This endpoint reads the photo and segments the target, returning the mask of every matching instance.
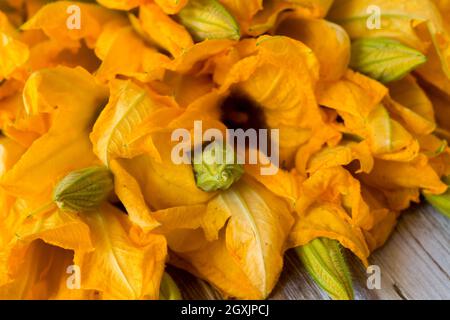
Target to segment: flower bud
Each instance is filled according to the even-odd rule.
[[[226,39],[239,40],[240,36],[240,31],[238,23],[222,4],[216,0],[190,0],[188,4],[179,12],[178,16],[180,21],[188,30],[196,41],[201,41],[209,39]]]
[[[329,294],[333,299],[340,300],[352,300],[354,296],[350,272],[343,255],[341,245],[335,240],[324,238],[318,238],[303,246],[296,248],[297,253],[309,274],[319,286]]]
[[[113,188],[113,177],[111,173],[107,168],[99,166],[95,166],[71,172],[62,179],[55,187],[53,191],[53,200],[61,210],[74,212],[91,211],[99,208],[109,195]]]
[[[194,156],[193,167],[197,186],[204,191],[209,192],[220,190],[226,190],[230,188],[232,184],[238,181],[244,172],[244,169],[242,165],[237,163],[235,152],[230,146],[221,142],[213,142],[206,147],[202,152]]]
[[[350,67],[370,77],[383,83],[387,83],[401,79],[410,72],[427,61],[427,57],[422,53],[403,44],[395,40],[380,38],[365,38],[354,41],[352,45],[352,55]]]

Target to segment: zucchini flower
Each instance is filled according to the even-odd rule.
[[[0,47],[0,55],[2,58],[0,61],[0,82],[14,76],[18,69],[23,66],[29,57],[29,50],[28,46],[20,41],[19,36],[20,34],[16,31],[14,27],[10,22],[7,16],[0,10],[0,39],[2,40],[2,44]]]
[[[0,299],[157,299],[159,294],[159,283],[163,274],[167,253],[165,240],[162,235],[147,234],[145,239],[138,241],[130,236],[130,217],[104,200],[112,189],[112,178],[108,169],[101,167],[90,167],[99,162],[93,153],[89,137],[92,126],[109,93],[95,78],[82,68],[67,68],[62,66],[38,71],[27,80],[23,92],[28,117],[44,113],[51,115],[48,132],[39,137],[27,148],[9,145],[12,141],[1,139],[0,144],[1,198],[2,231],[0,235],[0,249],[4,258],[0,262]],[[88,214],[77,214],[72,211],[95,209]],[[60,181],[53,192],[53,200],[46,206],[41,206],[52,198],[52,191],[56,181]],[[37,207],[40,214],[29,215]],[[89,168],[68,173],[75,168]]]
[[[427,53],[427,62],[416,69],[416,73],[424,80],[445,92],[449,92],[450,86],[449,52],[448,47],[450,40],[450,29],[446,21],[447,5],[438,1],[406,0],[393,1],[383,0],[366,1],[356,0],[336,0],[327,17],[327,18],[343,27],[348,33],[352,41],[364,38],[386,38],[397,41],[419,52],[413,53],[410,49],[404,50],[398,57],[406,55],[401,64],[403,69],[406,65],[414,66],[421,63],[425,60],[420,53]],[[396,59],[389,62],[378,63],[370,68],[384,69]],[[377,50],[380,55],[389,54],[389,49]],[[374,10],[368,10],[369,5]],[[396,15],[399,11],[402,15]]]

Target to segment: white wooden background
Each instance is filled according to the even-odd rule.
[[[394,233],[385,246],[374,253],[370,259],[370,263],[380,267],[382,283],[380,290],[368,290],[366,284],[367,278],[366,271],[356,258],[350,255],[348,260],[351,267],[354,280],[355,299],[426,299],[450,299],[450,220],[436,212],[430,206],[420,205],[404,213]],[[287,252],[284,269],[277,286],[269,299],[328,299],[327,295],[322,292],[309,277],[293,252]],[[221,299],[220,295],[205,282],[195,278],[183,271],[172,268],[168,268],[169,272],[179,285],[185,299]]]

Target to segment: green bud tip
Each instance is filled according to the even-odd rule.
[[[352,53],[350,66],[354,69],[374,79],[386,84],[400,79],[413,70],[427,61],[427,57],[419,51],[409,47],[395,40],[383,38],[363,38],[352,42]]]
[[[350,272],[342,252],[342,246],[335,240],[324,238],[318,238],[303,246],[296,248],[296,252],[310,275],[319,286],[330,295],[330,297],[336,300],[352,300],[354,296]]]
[[[194,154],[193,165],[194,172],[197,186],[204,191],[209,192],[220,190],[227,190],[236,182],[240,179],[244,172],[243,165],[237,163],[235,151],[227,144],[220,142],[213,142],[206,147],[203,151]]]
[[[180,291],[177,285],[170,275],[166,272],[164,272],[161,282],[160,289],[160,300],[182,300],[182,296]]]
[[[91,211],[98,209],[108,196],[113,189],[113,178],[112,174],[107,168],[100,166],[96,166],[70,172],[56,185],[53,191],[53,200],[61,210],[74,212]]]
[[[236,20],[220,2],[216,0],[190,0],[188,4],[179,12],[178,16],[180,23],[184,25],[196,41],[201,41],[209,39],[225,39],[240,40],[240,30],[239,25]]]

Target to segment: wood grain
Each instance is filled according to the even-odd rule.
[[[450,299],[450,220],[441,215],[428,206],[417,206],[403,214],[395,231],[385,246],[374,253],[369,260],[372,265],[378,265],[381,270],[381,290],[369,290],[366,285],[367,279],[366,271],[362,264],[348,252],[348,260],[353,274],[356,299],[389,299],[394,300],[405,299],[409,300],[425,299]],[[291,251],[286,253],[284,270],[275,289],[269,299],[307,300],[316,299],[329,299],[309,277],[294,253]],[[183,271],[170,267],[168,271],[178,283],[185,299],[193,300],[206,299],[221,299],[221,295],[207,283],[194,277]]]

